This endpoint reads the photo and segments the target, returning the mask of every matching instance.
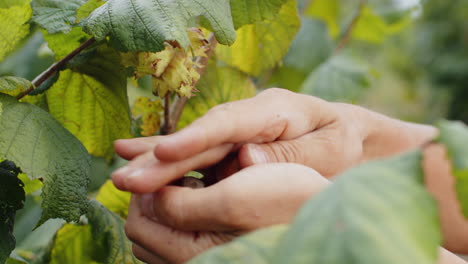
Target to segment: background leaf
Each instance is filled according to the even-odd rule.
[[[12,97],[5,95],[0,95],[0,101],[2,109],[0,120],[0,125],[3,129],[0,133],[0,143],[1,157],[15,162],[31,179],[43,178],[44,184],[42,194],[43,200],[42,204],[43,212],[40,223],[50,218],[62,218],[68,221],[78,221],[79,217],[87,211],[86,197],[89,178],[90,160],[86,150],[81,143],[46,112],[35,106],[18,102]]]
[[[72,29],[72,25],[76,23],[76,15],[77,9],[85,3],[86,3],[86,0],[68,0],[64,1],[60,0],[32,0],[33,15],[32,20],[50,33],[64,32],[68,32]]]
[[[246,0],[230,0],[231,11],[235,28],[238,29],[244,25],[251,24],[265,20],[271,20],[275,18],[281,8],[288,0],[260,0],[256,1]]]
[[[24,184],[19,180],[18,175],[20,171],[13,162],[7,161],[2,161],[0,164],[0,263],[4,263],[9,256],[11,252],[15,247],[16,242],[13,233],[14,222],[16,211],[23,208],[25,199],[25,193],[23,189]]]
[[[440,121],[438,125],[440,133],[439,137],[437,141],[445,145],[447,149],[449,158],[452,162],[453,174],[456,180],[456,186],[455,186],[464,216],[468,219],[468,128],[465,124],[458,122]]]
[[[284,225],[280,225],[259,230],[238,238],[232,242],[212,249],[188,262],[188,264],[216,264],[220,263],[239,264],[249,263],[262,264],[267,264],[271,263],[271,258],[274,253],[273,251],[278,242],[284,235],[288,229],[288,226]]]
[[[32,85],[30,81],[23,78],[11,76],[7,76],[5,77],[0,77],[0,92],[6,94],[13,96],[16,96],[29,89]]]
[[[135,0],[131,1],[123,0],[109,0],[105,4],[94,11],[89,17],[85,23],[85,31],[100,40],[109,35],[112,45],[123,51],[149,51],[156,52],[164,49],[164,42],[169,40],[178,42],[182,47],[186,48],[191,44],[187,35],[188,22],[191,18],[202,15],[206,17],[210,22],[218,41],[222,44],[230,45],[234,42],[235,38],[234,28],[230,11],[229,0],[221,0],[217,1],[205,0],[194,1],[186,0],[163,1],[161,0]]]
[[[422,183],[423,179],[421,164],[422,155],[419,150],[390,159],[371,162],[350,170],[337,178],[333,184],[313,198],[301,209],[290,230],[280,242],[272,263],[307,263],[390,264],[411,264],[415,263],[430,264],[436,263],[438,256],[438,248],[441,242],[441,236],[438,230],[438,216],[434,201],[424,188]]]
[[[29,2],[22,5],[14,5],[8,8],[0,8],[0,21],[2,21],[2,32],[0,35],[0,61],[3,60],[8,53],[14,50],[19,43],[29,32],[29,24],[27,24],[28,20],[31,18],[32,12]]]
[[[312,72],[302,85],[301,92],[319,97],[326,100],[333,101],[342,101],[355,102],[361,99],[370,84],[369,78],[370,72],[365,66],[345,55],[338,55],[331,58],[318,67],[314,72]]]
[[[97,196],[96,195],[96,200],[99,202],[109,210],[125,219],[128,214],[128,209],[130,202],[131,194],[127,192],[119,191],[114,185],[111,180],[108,180],[100,189]]]
[[[235,69],[225,66],[217,66],[215,61],[211,61],[205,73],[197,85],[197,87],[200,92],[196,93],[194,97],[190,98],[184,110],[180,121],[178,125],[181,129],[203,115],[211,108],[219,104],[243,99],[253,97],[256,91],[253,83],[247,75]]]
[[[228,64],[237,68],[246,73],[257,76],[267,69],[271,69],[278,64],[286,53],[300,26],[300,22],[296,7],[296,0],[288,0],[282,7],[279,12],[273,19],[260,21],[253,24],[246,25],[237,30],[237,40],[231,47],[221,46],[217,46],[216,53],[218,58]]]
[[[115,51],[106,47],[100,47],[96,50],[84,55],[84,63],[71,64],[72,69],[61,71],[59,79],[47,92],[47,99],[50,112],[58,121],[81,141],[92,155],[109,159],[113,157],[113,140],[130,137],[131,123],[126,88],[126,79],[123,67],[120,66],[120,55]]]

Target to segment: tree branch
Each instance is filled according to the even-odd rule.
[[[36,77],[32,82],[33,86],[16,97],[19,101],[21,99],[33,91],[37,87],[38,87],[47,80],[52,77],[68,63],[72,59],[82,51],[90,46],[96,42],[96,39],[93,37],[83,43],[76,49],[70,53],[65,57],[56,63],[51,66],[45,71]]]
[[[169,132],[169,134],[173,133],[177,130],[177,125],[181,117],[184,108],[189,98],[185,97],[176,97],[171,107],[171,118],[172,128]],[[217,41],[213,33],[212,33],[208,39],[209,44],[209,48],[207,52],[207,57],[198,57],[196,63],[201,66],[196,68],[201,77],[204,73],[209,61],[211,57],[214,53],[217,43]]]
[[[170,134],[174,130],[173,127],[174,126],[171,117],[171,107],[170,103],[171,95],[168,91],[164,99],[164,123],[162,128],[161,129],[161,133],[162,135],[166,135]]]
[[[340,52],[348,43],[351,37],[352,32],[360,18],[362,13],[362,11],[366,3],[366,0],[360,0],[358,8],[355,15],[354,16],[342,34],[337,46],[334,52],[335,54]]]

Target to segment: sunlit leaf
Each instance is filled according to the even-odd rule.
[[[29,2],[22,5],[14,5],[8,8],[0,8],[0,21],[2,21],[2,27],[0,37],[0,61],[4,59],[7,54],[14,50],[16,46],[29,32],[29,24],[27,24],[28,20],[31,18],[32,12]]]
[[[120,58],[117,52],[104,46],[85,55],[90,58],[83,64],[78,64],[74,67],[60,72],[59,80],[46,92],[50,113],[84,144],[88,151],[95,156],[111,159],[113,155],[113,140],[130,137],[130,128],[131,124],[126,89],[126,79],[123,67],[120,66]]]
[[[217,56],[223,61],[230,65],[238,68],[244,72],[253,75],[258,76],[265,70],[270,69],[277,65],[286,53],[300,26],[300,22],[297,11],[295,0],[288,0],[273,19],[260,21],[254,24],[246,25],[237,30],[237,40],[231,47],[219,46],[216,50]]]
[[[70,264],[91,264],[93,255],[93,251],[97,248],[91,244],[93,240],[91,230],[91,226],[87,225],[82,225],[82,226],[70,224],[65,224],[57,233],[50,255],[50,264],[61,264],[65,263]]]
[[[329,187],[310,200],[300,211],[288,232],[279,243],[272,262],[276,264],[293,263],[297,264],[308,263],[389,264],[412,264],[416,263],[427,264],[437,263],[438,251],[441,240],[437,210],[435,202],[423,186],[423,175],[421,166],[422,154],[419,150],[390,159],[371,162],[350,170],[337,178]]]
[[[188,262],[188,264],[217,264],[221,263],[238,264],[252,263],[259,264],[269,264],[274,253],[274,249],[279,241],[289,228],[283,224],[279,226],[275,226],[263,229],[241,237],[229,243],[212,249]]]
[[[106,2],[103,0],[89,0],[79,8],[76,13],[77,21],[75,22],[79,22],[83,19],[86,18],[96,9],[104,4]]]
[[[16,243],[13,233],[13,228],[15,219],[16,211],[23,208],[25,199],[25,193],[23,189],[24,183],[17,177],[21,170],[12,162],[5,160],[0,163],[0,263],[4,263],[14,248]]]
[[[2,129],[0,133],[0,157],[13,161],[32,179],[43,179],[44,185],[42,192],[42,204],[43,212],[40,223],[50,218],[62,218],[68,221],[78,221],[79,217],[87,211],[86,197],[89,178],[90,160],[86,150],[80,142],[57,122],[51,115],[39,108],[29,104],[17,102],[14,98],[6,95],[0,95],[0,100],[2,111],[0,118],[0,125]]]
[[[179,43],[183,48],[187,49],[190,43],[186,30],[188,27],[189,20],[193,17],[202,15],[209,20],[218,41],[223,44],[232,44],[235,39],[235,35],[234,28],[230,11],[229,0],[220,0],[216,1],[208,0],[201,0],[197,1],[183,0],[166,1],[158,0],[135,0],[131,1],[123,0],[109,0],[105,4],[94,11],[87,20],[85,24],[85,31],[94,36],[99,40],[109,36],[112,44],[119,49],[123,51],[150,51],[155,52],[163,50],[165,47],[164,42],[169,40]]]
[[[357,61],[345,55],[339,55],[334,57],[333,57],[321,65],[313,72],[309,76],[303,84],[301,90],[302,92],[322,98],[326,100],[335,101],[357,102],[363,96],[365,91],[370,86],[370,73],[369,69]]]
[[[439,138],[436,140],[445,145],[448,151],[448,155],[452,162],[453,174],[455,176],[456,182],[455,188],[465,216],[468,219],[468,127],[464,124],[460,122],[441,121],[438,125],[440,132]]]
[[[86,2],[86,0],[68,0],[64,1],[60,0],[33,0],[31,4],[33,8],[33,15],[32,20],[43,28],[44,28],[51,34],[59,32],[69,32],[76,21],[76,12],[78,8]]]
[[[79,45],[91,37],[80,29],[80,27],[73,27],[70,31],[65,33],[61,32],[56,33],[52,34],[47,33],[45,30],[43,32],[44,38],[47,42],[49,47],[54,53],[56,60],[60,60],[80,46]]]
[[[411,21],[411,17],[406,17],[394,23],[388,23],[381,17],[377,14],[369,7],[365,6],[362,10],[359,18],[356,24],[353,29],[351,34],[353,38],[372,43],[378,44],[383,42],[387,37],[391,35],[399,32],[403,30]]]
[[[322,21],[326,24],[329,31],[332,37],[337,37],[340,32],[339,19],[339,0],[313,0],[307,8],[305,12],[306,15],[312,18],[318,19]]]
[[[199,92],[195,93],[194,97],[190,98],[186,106],[183,111],[182,117],[178,125],[179,128],[184,127],[203,115],[210,109],[215,106],[224,103],[243,99],[255,96],[255,87],[254,85],[247,75],[235,69],[225,66],[218,66],[215,62],[211,61],[202,78],[197,85]]]
[[[0,77],[0,93],[2,93],[7,94],[12,96],[16,96],[27,90],[32,87],[32,85],[30,81],[19,77],[7,76],[5,77]]]
[[[131,194],[127,192],[120,191],[113,185],[112,181],[108,180],[100,189],[96,198],[97,201],[99,202],[109,210],[114,213],[124,218],[126,218],[128,214],[128,209],[130,202]]]

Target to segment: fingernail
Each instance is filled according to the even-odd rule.
[[[140,198],[140,208],[143,215],[144,216],[150,219],[154,220],[158,221],[157,220],[154,210],[154,194],[142,194]]]
[[[113,172],[113,174],[125,174],[129,172],[130,168],[127,166],[123,166],[125,167],[122,167]]]
[[[263,150],[263,149],[259,147],[260,146],[254,144],[250,144],[248,147],[249,156],[254,164],[261,164],[268,163],[268,158],[266,154]]]
[[[127,177],[128,178],[136,178],[142,175],[145,170],[144,168],[140,168],[138,169],[137,169],[134,171],[130,173],[129,174]]]

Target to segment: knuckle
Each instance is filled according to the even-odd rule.
[[[137,235],[135,231],[134,226],[130,221],[127,221],[124,226],[124,230],[126,235],[129,239],[129,240],[134,241],[136,240]]]
[[[280,141],[273,144],[266,146],[269,146],[274,157],[278,162],[291,162],[300,163],[304,162],[304,156],[302,150],[301,152],[301,147],[298,143],[293,141],[283,142]]]
[[[177,198],[178,196],[169,195],[169,192],[163,190],[155,196],[155,214],[157,219],[161,222],[171,227],[175,228],[180,227],[184,225],[184,219],[181,201]]]

